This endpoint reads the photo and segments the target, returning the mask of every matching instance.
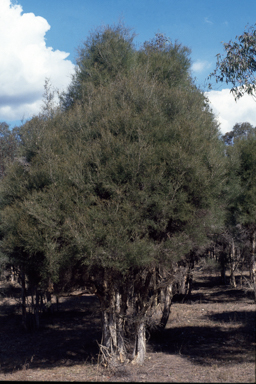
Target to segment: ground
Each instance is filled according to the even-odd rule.
[[[235,289],[228,286],[221,286],[218,275],[201,273],[196,276],[190,301],[176,302],[172,304],[170,317],[166,328],[161,335],[148,335],[147,356],[145,363],[140,367],[129,364],[111,369],[102,367],[98,361],[98,344],[101,337],[99,304],[95,296],[85,294],[80,296],[60,298],[59,311],[41,318],[41,328],[37,331],[23,331],[21,327],[21,318],[17,301],[18,289],[4,284],[0,284],[0,380],[21,381],[82,381],[190,382],[255,382],[255,327],[256,321],[255,304],[250,292],[239,286]]]

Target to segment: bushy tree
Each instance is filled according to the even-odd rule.
[[[250,235],[251,245],[251,277],[254,288],[255,296],[256,301],[256,222],[255,218],[256,210],[256,158],[255,154],[256,146],[256,138],[255,136],[246,140],[242,140],[238,143],[240,158],[239,176],[241,181],[242,193],[239,195],[237,203],[239,216],[241,222],[248,230]]]
[[[67,109],[47,119],[35,118],[24,127],[22,153],[29,166],[15,163],[5,179],[1,191],[2,206],[1,213],[3,239],[1,247],[15,257],[22,255],[27,274],[36,264],[37,284],[43,284],[49,277],[56,285],[64,283],[65,271],[78,271],[82,280],[94,290],[100,300],[102,312],[102,352],[120,361],[127,359],[126,336],[133,342],[133,361],[140,363],[144,360],[146,350],[145,325],[160,307],[164,317],[169,311],[171,290],[175,279],[177,263],[194,249],[207,243],[209,234],[217,230],[221,216],[218,202],[221,196],[221,185],[224,175],[224,154],[217,125],[203,95],[194,85],[189,75],[188,49],[170,42],[164,36],[158,36],[137,52],[131,44],[132,38],[124,34],[124,29],[108,28],[91,36],[79,57],[81,68],[74,79],[65,100]],[[20,180],[18,187],[13,180]],[[109,55],[103,53],[106,48]]]
[[[8,124],[3,121],[0,125],[0,183],[7,172],[8,168],[14,160],[15,156],[17,156],[17,152],[19,143],[19,134],[18,136],[19,130],[17,126],[12,130],[10,129]],[[6,270],[6,268],[10,267],[8,264],[8,256],[0,251],[0,274]]]
[[[235,259],[234,251],[236,247],[240,255],[246,241],[245,233],[247,233],[247,238],[249,238],[251,258],[250,265],[251,277],[254,282],[255,278],[254,273],[255,265],[255,254],[256,250],[255,239],[255,164],[255,142],[256,144],[255,128],[248,123],[236,124],[231,132],[229,132],[222,137],[226,144],[227,168],[227,180],[225,187],[227,201],[226,216],[226,229],[229,233],[230,243],[230,260]]]
[[[8,124],[4,122],[1,123],[0,124],[0,179],[5,175],[6,169],[11,162],[13,161],[15,156],[17,152],[18,142],[18,128],[15,128],[11,131]]]

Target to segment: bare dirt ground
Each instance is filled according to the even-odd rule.
[[[256,338],[255,327],[256,321],[255,304],[252,297],[241,286],[234,289],[228,286],[219,286],[219,278],[215,275],[201,275],[196,277],[190,300],[182,303],[174,301],[167,327],[161,335],[151,337],[148,342],[146,362],[141,366],[126,365],[113,370],[102,367],[98,362],[98,344],[101,337],[99,304],[95,296],[85,295],[60,299],[59,311],[42,318],[40,331],[26,332],[21,328],[20,308],[17,302],[18,288],[0,284],[0,381],[62,381],[173,382],[255,382],[255,356]]]

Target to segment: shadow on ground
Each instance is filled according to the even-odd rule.
[[[226,323],[230,323],[230,316],[232,322],[236,321],[241,322],[241,318],[246,321],[236,329],[224,328],[217,326],[194,327],[192,326],[167,329],[160,335],[152,337],[149,343],[154,351],[159,351],[170,354],[180,354],[196,363],[203,365],[217,363],[230,363],[255,362],[255,321],[256,319],[255,312],[227,312],[213,315],[213,317]]]
[[[77,364],[83,364],[84,362],[97,363],[98,346],[96,341],[100,342],[101,336],[101,328],[99,307],[99,303],[97,297],[88,295],[77,298],[70,298],[64,303],[59,305],[59,311],[41,317],[40,329],[36,331],[25,331],[21,326],[21,316],[16,314],[12,305],[12,313],[6,316],[2,313],[9,313],[7,306],[1,306],[0,323],[0,371],[6,373],[28,368],[36,368],[43,369],[58,366],[65,366]]]
[[[203,326],[190,325],[182,327],[175,327],[175,324],[169,328],[165,329],[161,334],[152,335],[149,341],[149,344],[153,352],[159,351],[169,354],[179,354],[197,364],[204,365],[252,362],[255,363],[256,333],[255,329],[256,325],[256,312],[251,310],[251,305],[253,301],[243,289],[234,289],[226,286],[218,287],[219,278],[210,276],[195,284],[195,289],[189,299],[183,303],[177,304],[182,307],[186,304],[202,303],[215,306],[219,306],[224,310],[203,316]],[[235,305],[240,302],[243,306],[249,304],[248,310],[237,311],[232,309],[232,303]],[[226,310],[225,303],[229,304],[229,310]],[[179,312],[185,314],[185,310]]]
[[[7,373],[27,368],[41,369],[89,363],[96,364],[98,357],[98,344],[101,339],[101,326],[100,307],[97,297],[92,295],[86,295],[79,297],[72,297],[59,305],[59,311],[41,317],[41,327],[38,331],[26,332],[21,328],[21,316],[17,314],[16,306],[0,305],[0,371]],[[162,352],[168,354],[179,354],[195,363],[201,365],[255,362],[255,311],[246,310],[242,311],[229,311],[205,315],[205,322],[203,327],[195,325],[165,329],[161,334],[152,335],[148,343],[149,352]],[[246,296],[239,291],[227,288],[214,290],[216,285],[212,285],[212,289],[207,288],[203,295],[204,302],[212,303],[218,301],[222,303],[233,301],[246,300]],[[198,294],[195,290],[191,297],[191,308],[196,300]]]
[[[229,284],[223,285],[221,279],[218,275],[206,275],[199,277],[201,278],[193,283],[193,292],[190,296],[185,298],[184,302],[188,302],[192,303],[196,302],[203,303],[207,303],[211,302],[215,303],[236,302],[240,301],[243,302],[246,300],[254,300],[254,293],[252,289],[250,290],[246,285],[240,286],[240,276],[236,276],[237,288],[232,288]],[[174,302],[176,301],[174,297]],[[183,300],[176,300],[181,301]]]

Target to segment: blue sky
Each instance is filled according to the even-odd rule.
[[[206,78],[215,66],[217,53],[223,52],[221,41],[226,42],[243,33],[247,24],[252,25],[256,24],[256,0],[104,0],[0,0],[0,42],[2,46],[0,52],[0,121],[6,121],[12,124],[19,123],[21,119],[26,119],[39,112],[45,77],[49,77],[53,85],[61,90],[67,87],[74,69],[76,49],[86,39],[90,32],[101,25],[118,23],[119,18],[123,20],[126,26],[131,27],[137,35],[134,41],[140,46],[145,40],[149,40],[158,32],[164,33],[174,41],[177,40],[191,49],[192,75],[202,90],[206,91]],[[211,92],[207,93],[213,109],[221,125],[220,129],[224,132],[231,129],[236,122],[248,121],[256,126],[256,104],[249,96],[235,103],[226,86],[218,86]]]
[[[52,27],[46,36],[47,46],[70,53],[69,59],[75,63],[76,49],[86,38],[92,30],[103,24],[116,24],[121,17],[126,25],[132,28],[137,35],[135,40],[139,45],[153,37],[156,32],[164,33],[173,40],[177,40],[192,50],[191,58],[193,62],[208,63],[213,68],[216,54],[222,51],[221,41],[227,42],[238,34],[242,33],[246,24],[253,25],[256,21],[256,0],[243,1],[239,0],[71,0],[19,0],[24,13],[32,12],[36,15],[44,17]],[[206,67],[204,71],[195,73],[201,86],[210,71]]]

